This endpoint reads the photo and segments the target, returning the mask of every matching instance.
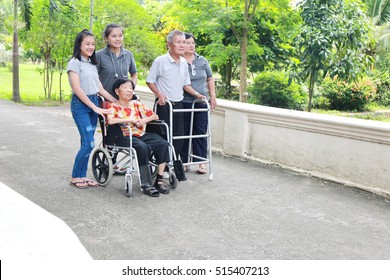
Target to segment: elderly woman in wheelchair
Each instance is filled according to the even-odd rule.
[[[106,139],[105,140],[107,145],[114,145],[122,147],[129,147],[131,141],[131,146],[135,149],[138,160],[141,190],[146,194],[153,197],[158,197],[160,193],[165,194],[169,194],[169,188],[164,184],[163,175],[166,165],[170,160],[170,154],[169,143],[158,134],[145,132],[146,124],[159,118],[154,112],[139,101],[133,99],[135,85],[130,79],[117,79],[113,86],[113,90],[119,97],[118,103],[111,103],[107,106],[110,112],[107,116],[107,122],[108,126]],[[152,152],[157,166],[157,175],[154,185],[152,181],[151,169],[149,165],[149,161]]]

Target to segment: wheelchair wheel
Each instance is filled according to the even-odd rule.
[[[113,174],[113,166],[111,158],[108,151],[104,148],[99,147],[95,150],[92,156],[92,168],[93,174],[99,185],[104,187],[108,185],[110,182],[112,178]]]
[[[169,181],[170,184],[172,189],[175,189],[177,186],[178,181],[175,173],[174,172],[170,172]]]
[[[132,176],[130,174],[126,174],[125,177],[125,186],[126,196],[129,197],[133,195],[132,180]]]

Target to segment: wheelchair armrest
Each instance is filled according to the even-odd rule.
[[[148,122],[146,128],[146,132],[152,133],[156,133],[160,135],[164,139],[169,140],[169,128],[165,121],[163,120],[154,120],[150,122]]]
[[[148,124],[155,124],[156,125],[163,124],[166,122],[163,120],[154,120],[147,123]]]

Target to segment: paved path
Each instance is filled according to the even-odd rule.
[[[198,175],[193,172],[188,174],[189,179],[168,195],[163,195],[156,199],[142,195],[137,187],[134,198],[126,198],[123,188],[123,177],[116,176],[108,187],[83,190],[70,187],[68,183],[73,160],[79,144],[78,133],[67,107],[28,107],[0,99],[0,181],[33,202],[62,220],[71,228],[94,259],[213,259],[316,259],[390,259],[390,204],[388,200],[366,192],[266,165],[215,155],[213,159],[214,180],[209,182],[207,176]],[[6,205],[6,196],[0,196],[0,204]],[[4,221],[5,210],[0,213],[0,220]],[[18,241],[8,236],[10,244]]]

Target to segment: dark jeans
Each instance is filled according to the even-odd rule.
[[[183,113],[181,112],[175,112],[177,113],[173,113],[173,119],[172,123],[173,135],[171,136],[183,136],[184,134],[184,130]],[[156,112],[159,117],[160,120],[164,120],[168,125],[169,126],[171,125],[170,120],[170,111],[169,104],[168,104],[161,106],[157,104],[157,112]],[[173,144],[175,151],[176,156],[178,157],[181,153],[184,141],[182,139],[178,139],[173,141],[172,145]],[[173,109],[183,109],[183,103],[181,102],[173,102],[172,105]]]
[[[208,123],[208,112],[194,112],[194,116],[193,125],[192,135],[203,135],[207,133]],[[192,151],[194,155],[199,156],[203,158],[207,158],[207,138],[193,138],[192,141]],[[189,135],[190,133],[191,116],[192,112],[184,112],[184,131],[185,135]],[[187,163],[189,159],[188,158],[189,140],[185,139],[183,144],[183,148],[180,156],[183,163]],[[195,103],[195,109],[203,109],[207,108],[207,105],[203,103]],[[183,102],[183,109],[192,109],[192,103]],[[194,163],[200,159],[194,158]]]
[[[71,105],[70,105],[73,118],[79,131],[81,144],[80,150],[78,152],[75,159],[73,168],[72,173],[72,178],[81,178],[86,177],[87,170],[89,158],[91,152],[95,146],[95,142],[94,135],[96,129],[97,121],[97,114],[89,107],[82,102],[77,96],[78,95],[72,94]],[[94,104],[98,105],[98,95],[90,95],[89,98]]]

